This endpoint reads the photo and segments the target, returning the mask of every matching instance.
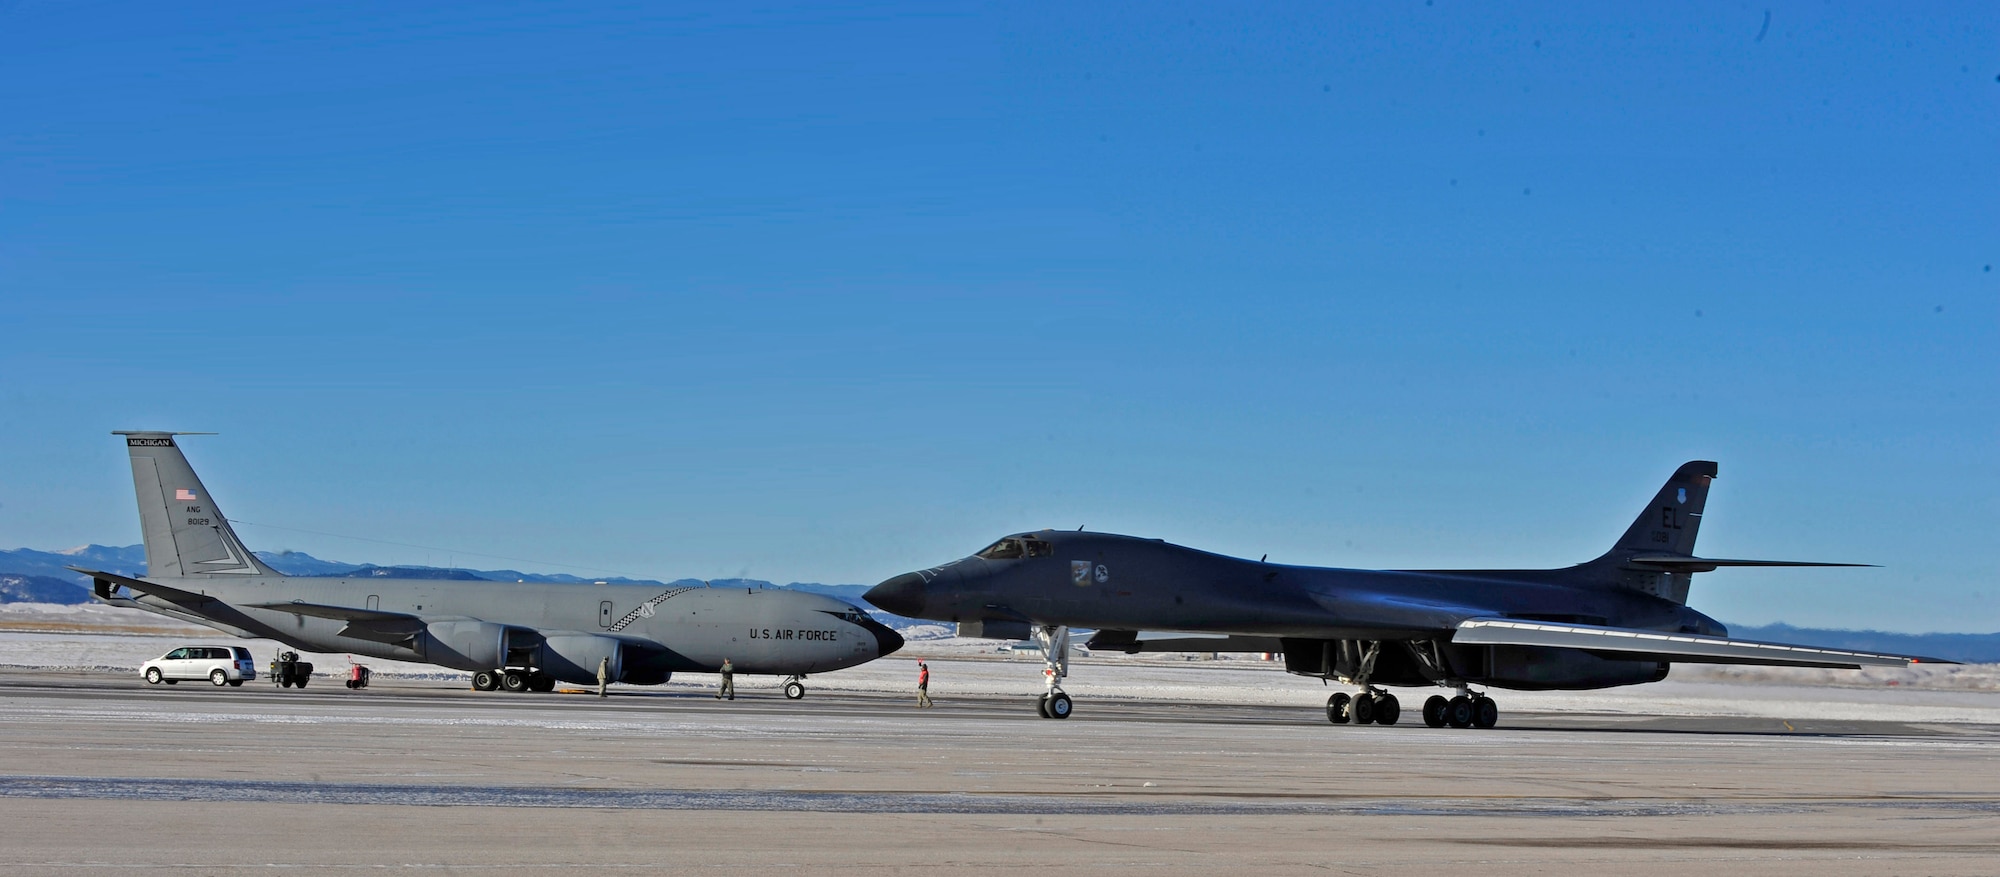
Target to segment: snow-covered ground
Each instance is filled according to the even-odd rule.
[[[1666,682],[1591,692],[1494,692],[1505,710],[1643,715],[1701,715],[1833,720],[2000,724],[2000,665],[1924,665],[1902,670],[1839,671],[1681,665]],[[138,611],[97,605],[0,604],[0,666],[135,673],[141,663],[179,646],[203,643],[249,645],[262,668],[282,646],[266,640],[236,640],[214,631]],[[1193,656],[1097,654],[1076,657],[1064,687],[1083,705],[1095,700],[1293,705],[1303,709],[1320,709],[1330,689],[1314,680],[1289,675],[1256,655]],[[931,661],[933,696],[1032,696],[1041,690],[1042,657],[1033,651],[1016,652],[993,640],[913,639],[904,651],[873,663],[807,680],[814,691],[913,692],[917,658]],[[426,665],[361,658],[361,662],[385,677],[461,684],[468,674]],[[324,679],[344,674],[351,657],[343,654],[305,654]],[[683,674],[668,685],[678,690],[713,687],[711,674]],[[744,693],[779,689],[776,677],[739,677]],[[1399,690],[1407,708],[1415,706],[1426,691]]]

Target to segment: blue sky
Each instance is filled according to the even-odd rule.
[[[1679,462],[1721,461],[1700,548],[1710,556],[1878,562],[1881,570],[1723,571],[1698,578],[1694,605],[1731,622],[1967,631],[2000,630],[1995,537],[2000,392],[2000,13],[1992,5],[1726,4],[1505,9],[1441,0],[1434,4],[761,6],[747,11],[637,4],[280,4],[0,3],[0,546],[137,542],[138,528],[116,428],[211,430],[189,453],[252,547],[381,562],[865,583],[967,553],[1011,530],[1084,525],[1287,562],[1366,567],[1563,566],[1603,551]]]

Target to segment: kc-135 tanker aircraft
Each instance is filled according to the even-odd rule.
[[[1692,574],[1729,566],[1864,566],[1859,564],[1713,559],[1692,554],[1716,462],[1694,461],[1680,467],[1610,551],[1589,562],[1554,570],[1361,570],[1282,565],[1221,556],[1152,539],[1098,533],[1045,530],[1008,536],[968,558],[887,579],[864,597],[889,613],[957,623],[962,636],[1039,640],[1048,662],[1038,710],[1045,718],[1068,718],[1073,704],[1059,683],[1068,675],[1069,628],[1095,628],[1089,648],[1125,651],[1281,652],[1288,672],[1356,686],[1359,693],[1335,692],[1325,707],[1334,724],[1396,724],[1400,703],[1384,686],[1455,688],[1456,697],[1430,696],[1422,711],[1426,725],[1488,728],[1499,720],[1495,701],[1472,686],[1528,690],[1593,689],[1660,681],[1676,662],[1843,668],[1904,665],[1928,659],[1731,639],[1722,624],[1686,606]]]
[[[431,664],[472,672],[474,688],[548,692],[557,681],[594,684],[602,667],[613,682],[662,684],[675,672],[714,672],[728,659],[737,673],[786,675],[785,695],[802,698],[805,675],[856,666],[899,649],[903,638],[853,605],[825,596],[792,591],[623,584],[591,585],[362,578],[291,577],[273,571],[244,547],[180,450],[171,432],[121,431],[129,450],[148,566],[144,579],[74,567],[93,578],[95,599],[198,623],[241,637],[272,639],[294,648]]]

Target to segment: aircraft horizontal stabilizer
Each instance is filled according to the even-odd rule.
[[[1672,572],[1687,573],[1712,571],[1721,567],[1874,567],[1878,565],[1871,564],[1758,560],[1702,558],[1675,554],[1641,554],[1626,559],[1628,564],[1645,566]]]
[[[1939,659],[1872,653],[1656,631],[1493,618],[1473,618],[1459,624],[1451,642],[1464,645],[1507,645],[1574,648],[1617,659],[1679,662],[1858,669],[1871,666],[1904,668],[1913,663],[1956,663]]]
[[[102,584],[122,586],[136,592],[153,596],[181,606],[194,606],[216,600],[204,594],[183,590],[113,573],[92,570],[70,565],[71,570],[88,575]],[[97,596],[101,599],[109,595],[105,592],[98,592]]]

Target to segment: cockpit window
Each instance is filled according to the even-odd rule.
[[[991,560],[1030,557],[1044,557],[1053,555],[1053,546],[1046,541],[1030,537],[1008,537],[997,542],[977,553],[978,557]]]

